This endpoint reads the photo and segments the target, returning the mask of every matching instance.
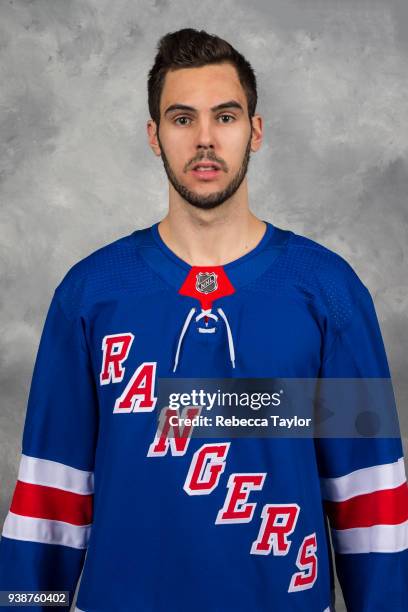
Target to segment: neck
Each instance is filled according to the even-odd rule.
[[[169,207],[168,213],[160,223],[158,227],[160,235],[167,246],[179,257],[192,266],[215,266],[224,265],[241,257],[256,247],[264,235],[265,229],[265,223],[258,218],[249,210],[247,202],[241,199],[241,202],[227,201],[213,210],[201,210],[188,204],[184,201],[173,201]]]

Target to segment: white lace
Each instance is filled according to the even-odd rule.
[[[217,308],[217,310],[223,319],[225,323],[227,331],[228,342],[229,346],[230,356],[232,367],[235,368],[235,353],[233,339],[231,329],[227,318],[225,313],[224,312],[221,308]]]
[[[202,309],[202,311],[195,319],[195,321],[199,321],[201,318],[205,317],[215,319],[213,320],[218,321],[218,317],[215,314],[211,313],[211,309]],[[201,327],[198,328],[199,333],[215,333],[216,328],[214,327],[207,327],[208,325],[208,321],[205,322],[206,327],[203,328]]]
[[[173,372],[175,372],[178,365],[181,347],[183,340],[194,314],[196,310],[193,306],[188,313],[184,323],[179,338],[174,363]],[[231,329],[226,315],[220,307],[216,309],[224,321],[226,326],[229,349],[231,363],[233,368],[235,368],[235,355],[234,344]],[[218,315],[213,314],[210,309],[203,309],[195,318],[196,323],[204,317],[211,318],[218,322]],[[199,327],[198,330],[201,333],[215,333],[215,327],[207,328],[208,322],[205,322],[206,327]]]

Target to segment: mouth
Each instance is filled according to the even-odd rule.
[[[192,171],[192,175],[199,179],[204,180],[211,180],[219,176],[221,172],[221,168],[219,164],[211,162],[199,162],[193,166]]]

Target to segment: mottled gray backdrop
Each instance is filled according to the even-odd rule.
[[[146,81],[158,38],[168,31],[191,25],[225,37],[248,58],[256,70],[259,86],[259,111],[265,119],[265,141],[261,151],[252,156],[249,173],[250,203],[255,213],[279,226],[305,234],[344,255],[373,294],[394,380],[404,433],[407,429],[408,376],[407,199],[408,89],[408,3],[404,0],[291,0],[235,1],[41,0],[2,0],[0,6],[0,242],[1,409],[0,414],[0,526],[8,508],[17,472],[26,403],[39,338],[53,290],[71,265],[98,247],[162,218],[167,208],[167,181],[160,161],[148,148],[145,126],[148,117]]]

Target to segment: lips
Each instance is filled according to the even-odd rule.
[[[219,170],[221,169],[220,165],[214,162],[199,162],[193,166],[193,170],[206,171],[215,170]]]
[[[197,162],[192,168],[192,173],[194,177],[200,180],[208,181],[218,177],[220,175],[221,167],[217,162],[207,160],[205,161]]]
[[[197,179],[204,181],[209,181],[215,179],[219,177],[221,173],[219,167],[212,165],[204,166],[200,165],[196,165],[192,170],[192,175]]]

